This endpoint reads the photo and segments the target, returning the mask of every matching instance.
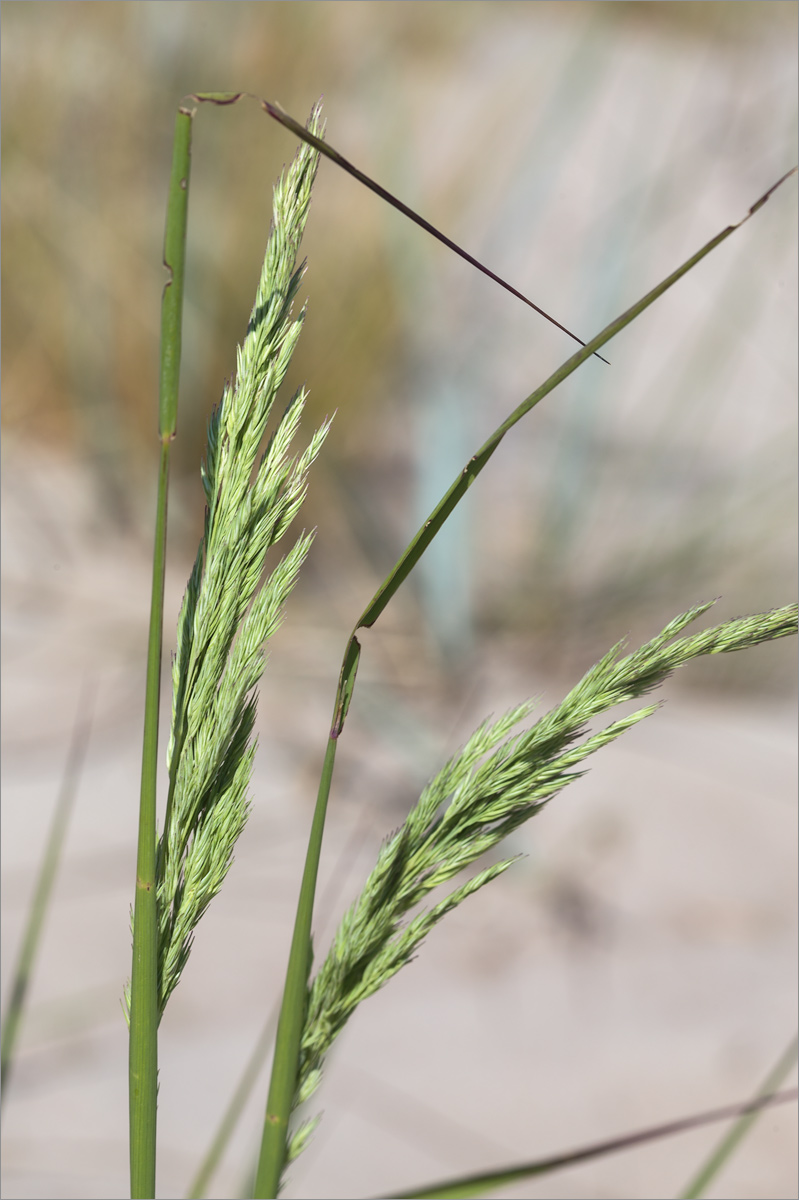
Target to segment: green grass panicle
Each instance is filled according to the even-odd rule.
[[[401,828],[383,845],[362,893],[343,918],[329,952],[311,985],[303,1037],[296,1106],[308,1100],[319,1084],[325,1054],[355,1009],[410,961],[421,942],[443,916],[513,864],[511,859],[488,866],[437,904],[405,922],[405,916],[435,888],[447,882],[543,808],[557,792],[584,773],[574,767],[656,710],[660,704],[647,705],[587,737],[587,722],[618,705],[650,693],[678,667],[703,655],[732,652],[797,633],[797,607],[793,605],[751,617],[737,618],[687,637],[676,636],[713,604],[703,604],[673,619],[662,632],[631,654],[619,658],[622,642],[613,647],[560,703],[525,732],[508,736],[532,711],[535,702],[525,702],[492,723],[486,721],[428,785]],[[308,1140],[313,1121],[298,1128],[289,1146],[289,1160],[296,1158]]]
[[[329,421],[322,423],[301,455],[290,455],[307,396],[303,388],[294,395],[258,461],[267,425],[303,324],[305,308],[295,316],[292,310],[305,267],[296,265],[318,162],[318,153],[304,144],[275,187],[272,224],[256,299],[243,344],[238,348],[236,377],[224,387],[222,400],[209,422],[207,454],[202,476],[206,505],[204,532],[180,610],[173,670],[172,724],[168,753],[169,785],[164,830],[158,844],[159,1004],[161,1015],[190,954],[194,929],[225,878],[248,813],[247,793],[255,749],[253,734],[257,697],[254,690],[265,666],[264,646],[282,622],[284,607],[314,536],[304,532],[276,566],[264,576],[266,556],[285,534],[305,498],[309,470],[328,432]],[[317,105],[307,127],[321,137],[323,126]]]

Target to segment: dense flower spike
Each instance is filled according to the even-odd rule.
[[[703,655],[731,652],[797,633],[796,605],[749,617],[737,618],[691,636],[676,638],[684,628],[713,605],[703,604],[677,617],[657,636],[630,655],[620,658],[621,643],[612,648],[559,704],[524,733],[508,736],[533,711],[532,701],[518,706],[493,723],[485,722],[427,786],[401,828],[384,844],[361,894],[344,917],[326,959],[311,985],[302,1044],[302,1061],[295,1105],[305,1102],[318,1087],[325,1054],[359,1003],[378,990],[411,959],[426,935],[445,914],[510,866],[513,860],[502,861],[484,870],[405,924],[405,916],[436,887],[450,880],[544,807],[558,791],[585,772],[573,770],[577,764],[656,710],[659,704],[647,705],[587,737],[587,722],[619,704],[644,695],[662,683],[675,668]],[[288,1156],[295,1158],[309,1138],[310,1128],[306,1123],[295,1133]]]
[[[329,421],[314,433],[307,449],[297,457],[289,457],[307,396],[302,388],[291,400],[256,467],[258,451],[302,327],[304,309],[296,316],[291,312],[305,267],[296,265],[319,157],[316,151],[304,144],[275,187],[272,222],[262,273],[245,340],[238,350],[235,381],[229,382],[209,423],[207,453],[202,475],[206,501],[205,530],[184,597],[177,630],[177,649],[173,664],[172,726],[168,753],[169,789],[164,832],[158,844],[159,996],[161,1014],[188,958],[196,925],[221,886],[231,863],[234,846],[248,816],[247,792],[255,749],[252,737],[256,708],[255,687],[264,668],[264,645],[280,625],[285,604],[313,538],[305,533],[264,578],[266,554],[283,536],[304,500],[309,470],[328,432]],[[321,137],[323,128],[318,105],[311,114],[308,130]]]

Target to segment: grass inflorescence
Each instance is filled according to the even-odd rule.
[[[682,630],[713,606],[713,602],[695,607],[674,619],[655,637],[632,653],[619,658],[623,643],[616,644],[553,709],[523,733],[512,732],[535,708],[535,701],[524,702],[493,722],[484,722],[424,790],[400,829],[384,844],[362,892],[342,920],[330,950],[310,989],[296,1104],[305,1103],[317,1088],[325,1055],[358,1004],[378,990],[411,959],[422,941],[444,915],[512,865],[512,859],[490,865],[434,905],[405,922],[406,915],[437,887],[448,882],[537,813],[565,786],[585,773],[575,769],[583,760],[657,710],[659,703],[647,705],[587,736],[587,723],[620,704],[641,697],[663,683],[673,670],[700,656],[733,652],[797,633],[797,607],[793,605],[751,617],[741,617],[689,636],[678,637]],[[289,1155],[296,1158],[306,1143],[313,1121],[296,1131]]]
[[[162,1014],[189,956],[194,929],[225,878],[248,813],[247,793],[255,749],[253,734],[257,700],[255,687],[265,666],[265,646],[282,621],[285,605],[314,536],[303,532],[282,559],[264,575],[267,554],[284,536],[305,498],[309,470],[323,443],[330,423],[324,422],[299,456],[291,453],[308,394],[301,388],[291,400],[255,466],[273,408],[302,329],[305,309],[294,315],[293,306],[306,265],[296,266],[318,161],[316,151],[304,145],[275,187],[272,224],[257,294],[245,338],[237,353],[237,368],[209,422],[207,451],[202,477],[206,503],[205,527],[179,615],[173,667],[172,724],[168,751],[169,787],[164,829],[158,843],[157,886],[159,929],[159,1007]],[[323,129],[318,107],[312,113],[308,128],[321,136]]]

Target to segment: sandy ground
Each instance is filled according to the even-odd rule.
[[[410,967],[358,1012],[334,1050],[318,1103],[325,1117],[310,1149],[293,1169],[285,1197],[369,1195],[554,1152],[748,1097],[787,1044],[796,1024],[796,744],[792,702],[702,700],[668,685],[666,708],[599,756],[587,777],[573,785],[512,842],[522,861],[446,920]],[[92,681],[94,718],[89,751],[32,988],[12,1086],[4,1110],[4,1197],[124,1197],[127,1187],[126,1034],[118,999],[131,962],[128,916],[133,884],[148,574],[146,555],[132,543],[75,535],[74,513],[50,509],[50,526],[22,515],[13,498],[4,507],[3,607],[3,996],[8,987],[38,860],[61,778],[82,679]],[[301,861],[342,644],[341,632],[312,626],[300,604],[277,640],[262,694],[253,812],[226,887],[202,923],[192,959],[161,1027],[159,1196],[181,1196],[280,990]],[[382,836],[398,824],[422,781],[481,717],[541,691],[548,706],[558,700],[570,681],[531,678],[518,645],[499,641],[483,665],[480,692],[461,705],[458,720],[427,705],[424,668],[390,709],[376,669],[367,668],[340,753],[323,864],[317,934],[320,953],[371,864]],[[677,1193],[719,1134],[713,1128],[507,1190],[519,1197],[667,1197]],[[789,1198],[797,1193],[795,1111],[791,1106],[766,1114],[711,1196]],[[238,1196],[253,1151],[265,1094],[263,1077],[209,1195]],[[52,462],[45,469],[49,487],[69,495],[68,477]],[[423,648],[407,640],[393,648],[397,657],[424,660]],[[167,604],[178,604],[184,573],[175,567]]]

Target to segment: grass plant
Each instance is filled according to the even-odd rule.
[[[294,312],[304,269],[299,254],[319,158],[326,157],[581,344],[579,349],[524,398],[464,465],[358,617],[344,648],[300,890],[280,1010],[253,1196],[277,1197],[288,1165],[305,1148],[319,1117],[291,1129],[292,1116],[317,1091],[331,1046],[357,1008],[402,969],[443,916],[514,865],[510,856],[481,867],[478,863],[585,770],[585,759],[658,710],[652,701],[601,724],[616,707],[648,695],[674,671],[700,657],[738,652],[797,633],[796,604],[730,620],[698,632],[685,632],[713,603],[693,604],[633,653],[617,642],[552,710],[530,724],[532,699],[480,725],[426,786],[400,828],[386,839],[357,899],[342,917],[328,954],[314,974],[311,930],[321,849],[336,754],[355,692],[361,646],[358,631],[376,622],[509,432],[564,381],[754,215],[793,171],[769,188],[736,224],[730,224],[590,340],[583,341],[326,144],[319,105],[304,128],[275,104],[258,99],[264,111],[301,140],[300,149],[274,189],[272,224],[254,306],[231,380],[210,420],[202,479],[206,507],[204,529],[180,610],[172,675],[172,710],[162,828],[158,834],[156,785],[169,469],[177,422],[192,122],[196,109],[181,105],[176,120],[164,259],[169,274],[162,305],[158,491],[147,670],[131,980],[124,997],[130,1029],[130,1196],[156,1196],[159,1022],[187,964],[199,922],[224,882],[248,814],[258,683],[265,667],[265,646],[279,626],[314,536],[302,531],[280,549],[301,509],[312,469],[332,424],[326,419],[296,451],[307,394],[302,387],[282,406],[278,397],[302,329],[306,309]],[[408,1196],[472,1196],[702,1123],[738,1116],[741,1122],[683,1194],[699,1195],[761,1109],[794,1095],[774,1094],[797,1050],[794,1041],[753,1101],[521,1165],[402,1193]],[[3,1073],[5,1082],[22,997],[3,1033]],[[191,104],[235,105],[244,93],[197,93]],[[233,1123],[228,1120],[211,1149],[217,1158]],[[214,1163],[211,1159],[191,1189],[200,1195]],[[241,1094],[255,1078],[251,1068]]]
[[[267,552],[283,538],[304,499],[308,471],[326,436],[328,425],[320,427],[301,456],[289,457],[307,396],[302,390],[292,398],[256,467],[256,461],[274,403],[301,331],[304,313],[293,316],[293,305],[303,273],[295,261],[306,219],[317,158],[305,145],[275,190],[273,226],[247,336],[238,351],[236,381],[228,385],[210,422],[203,481],[206,503],[205,529],[181,608],[173,673],[172,725],[168,754],[169,785],[163,831],[155,846],[153,729],[157,728],[158,702],[149,695],[150,680],[158,682],[163,599],[163,549],[166,513],[165,484],[168,468],[162,465],[164,499],[158,508],[151,631],[158,630],[158,652],[150,658],[137,896],[133,925],[134,955],[129,1001],[131,1035],[131,1179],[133,1195],[152,1195],[155,1184],[155,1108],[157,1093],[157,1024],[188,960],[195,927],[224,880],[247,815],[247,792],[254,750],[251,738],[257,706],[253,690],[264,667],[264,646],[281,622],[283,609],[313,538],[304,534],[264,579]],[[174,298],[180,295],[185,242],[191,114],[179,111],[170,201],[177,196],[177,218],[168,221],[165,260],[173,274],[165,290],[162,341],[162,463],[175,432],[179,350],[174,350]],[[308,128],[321,131],[318,112],[313,113]]]
[[[157,697],[153,693],[160,655],[165,499],[169,444],[175,432],[180,290],[187,198],[191,110],[179,110],[171,196],[177,217],[168,217],[166,262],[173,273],[165,293],[162,351],[162,462],[154,576],[142,812],[131,994],[131,1195],[155,1195],[155,1117],[158,1021],[187,961],[197,924],[224,880],[247,815],[247,792],[254,752],[255,688],[264,666],[263,647],[276,628],[312,539],[305,533],[265,576],[267,553],[287,532],[304,499],[309,471],[329,429],[325,421],[302,454],[289,458],[306,397],[302,390],[289,402],[256,466],[259,450],[303,320],[291,313],[302,273],[296,262],[320,153],[328,157],[475,265],[475,260],[325,144],[318,106],[304,129],[277,106],[259,101],[266,112],[301,138],[301,149],[275,189],[273,220],[260,285],[235,374],[209,424],[203,480],[206,505],[205,529],[181,608],[173,673],[172,725],[168,755],[169,781],[163,832],[155,845],[152,734],[157,725]],[[657,709],[650,703],[592,733],[587,723],[655,689],[673,670],[695,658],[749,648],[797,632],[796,605],[732,621],[683,637],[683,630],[711,606],[694,605],[634,653],[620,657],[621,643],[612,648],[555,709],[523,732],[517,730],[533,711],[531,701],[480,727],[425,789],[400,830],[386,842],[359,898],[343,918],[327,958],[311,981],[311,927],[319,860],[336,750],[353,696],[361,650],[357,630],[374,624],[506,435],[523,416],[761,208],[785,176],[753,204],[741,222],[729,226],[586,344],[530,394],[466,464],[362,613],[345,648],[303,875],[280,1013],[254,1196],[277,1197],[288,1164],[306,1145],[317,1118],[290,1132],[291,1113],[315,1092],[329,1048],[356,1008],[408,963],[434,925],[463,900],[509,868],[514,859],[504,859],[476,872],[426,909],[416,911],[429,894],[472,866],[580,774],[582,761]],[[194,103],[233,104],[243,97],[237,92],[192,95]],[[418,1194],[476,1194],[439,1187]]]

